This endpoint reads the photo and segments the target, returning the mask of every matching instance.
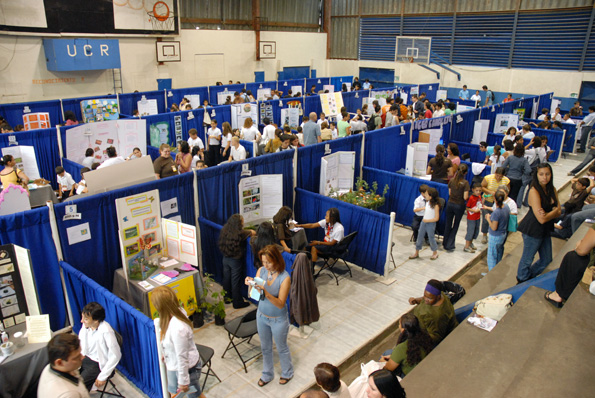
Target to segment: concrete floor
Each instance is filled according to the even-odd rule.
[[[224,359],[220,357],[228,343],[227,332],[212,323],[194,331],[195,342],[212,347],[216,351],[212,361],[213,369],[222,380],[221,384],[213,377],[209,377],[205,392],[206,397],[277,397],[294,397],[314,385],[313,367],[320,362],[330,362],[340,367],[343,380],[348,384],[360,374],[360,364],[376,358],[385,350],[393,347],[397,337],[395,333],[397,319],[412,308],[407,301],[410,296],[421,296],[428,279],[454,280],[468,289],[478,281],[487,270],[485,254],[486,245],[475,243],[479,250],[474,254],[462,252],[466,224],[463,220],[459,229],[457,240],[457,249],[452,254],[439,249],[439,258],[435,261],[428,261],[432,251],[427,246],[422,250],[420,259],[409,260],[408,256],[415,250],[410,240],[411,232],[410,228],[397,226],[393,238],[394,244],[393,253],[396,263],[388,276],[396,280],[388,285],[379,280],[376,275],[352,265],[353,278],[342,278],[338,287],[332,279],[324,275],[317,279],[318,299],[321,316],[320,321],[312,325],[313,330],[308,338],[301,338],[297,333],[288,337],[295,371],[294,379],[287,386],[279,386],[278,379],[280,370],[278,358],[275,353],[276,380],[262,388],[256,386],[262,370],[262,358],[258,357],[250,362],[246,374],[235,352],[229,351]],[[565,175],[582,160],[583,154],[560,160],[553,165],[555,187],[561,187],[570,179]],[[121,378],[116,382],[126,397],[140,397],[145,395]],[[520,236],[512,235],[505,246],[505,252],[509,252],[520,243]],[[232,319],[253,308],[241,310],[227,309],[227,319]],[[252,352],[260,352],[259,340],[254,337]],[[561,200],[565,200],[562,193]]]

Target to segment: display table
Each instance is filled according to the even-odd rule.
[[[55,204],[59,203],[59,201],[51,186],[49,185],[42,186],[38,186],[34,189],[30,189],[29,196],[31,208],[45,206],[47,201],[49,201]]]
[[[37,394],[37,387],[40,375],[45,367],[48,363],[47,343],[40,343],[32,344],[26,343],[24,347],[16,347],[15,353],[3,361],[0,365],[0,397],[8,398],[25,397],[35,397]],[[8,329],[10,340],[14,343],[13,337],[16,332],[20,331],[24,333],[26,329],[26,324],[22,323]],[[51,334],[54,336],[58,334],[70,332],[72,327],[67,327]]]
[[[138,309],[146,315],[151,317],[150,292],[154,289],[146,290],[140,285],[138,280],[132,280],[126,281],[125,270],[121,268],[115,271],[113,286],[113,293],[132,306]],[[199,273],[196,269],[193,271],[180,273],[176,278],[164,285],[168,286],[177,291],[180,286],[186,283],[185,278],[192,278],[193,282],[195,297],[198,300],[203,287],[203,283]],[[173,271],[184,264],[179,262],[177,264],[163,269],[160,268],[150,275],[153,276],[165,271]],[[150,276],[145,281],[152,285],[153,288],[162,285],[152,280]]]

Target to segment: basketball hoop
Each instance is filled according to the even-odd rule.
[[[174,30],[174,21],[175,17],[172,15],[170,15],[170,10],[168,6],[165,2],[161,1],[157,1],[154,5],[152,11],[147,12],[150,21],[154,30],[159,31]]]

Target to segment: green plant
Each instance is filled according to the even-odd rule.
[[[366,181],[359,177],[358,177],[355,185],[356,189],[345,193],[341,194],[331,189],[329,196],[333,197],[339,200],[366,208],[375,210],[385,203],[385,196],[389,189],[388,183],[385,186],[382,195],[377,194],[378,184],[376,181],[372,183],[372,189]]]
[[[215,290],[215,282],[211,274],[206,273],[203,279],[203,288],[201,294],[201,303],[199,307],[201,311],[204,310],[212,313],[219,318],[224,319],[226,315],[225,310],[225,301],[226,291],[223,289]]]

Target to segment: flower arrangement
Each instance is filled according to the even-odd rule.
[[[378,184],[375,180],[372,184],[371,190],[368,183],[358,176],[356,183],[356,189],[343,194],[339,194],[331,188],[329,196],[345,202],[366,208],[376,210],[385,203],[385,196],[389,189],[388,183],[386,184],[381,195],[377,194]]]

